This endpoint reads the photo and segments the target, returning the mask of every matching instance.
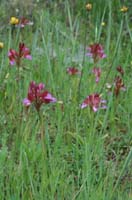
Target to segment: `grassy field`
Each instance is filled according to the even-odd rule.
[[[28,0],[23,3],[17,0],[11,2],[1,1],[0,44],[0,134],[0,200],[113,200],[132,200],[132,194],[132,84],[132,17],[131,13],[132,5],[131,1],[124,2],[119,0],[90,0],[91,5],[86,5],[90,2],[80,0],[76,1],[34,1]]]

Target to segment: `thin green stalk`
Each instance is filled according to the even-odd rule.
[[[46,156],[46,150],[45,139],[44,134],[45,136],[44,129],[44,124],[42,114],[41,116],[40,111],[37,111],[38,117],[39,117],[40,125],[41,136],[42,150],[44,156]]]
[[[78,85],[78,101],[80,96],[80,91],[82,80],[82,79],[84,72],[84,68],[86,53],[87,39],[87,34],[88,26],[87,21],[89,20],[88,16],[89,16],[88,12],[86,12],[86,21],[85,28],[84,39],[84,43],[83,56],[82,67],[80,79]]]

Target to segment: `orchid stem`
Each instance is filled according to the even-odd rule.
[[[44,130],[44,126],[42,116],[40,113],[40,111],[37,111],[40,123],[41,139],[42,149],[44,155],[46,156],[46,152],[45,141],[44,134],[45,136]]]

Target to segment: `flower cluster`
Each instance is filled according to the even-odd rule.
[[[23,28],[27,25],[28,25],[32,26],[33,24],[34,23],[29,20],[23,17],[19,19],[19,24],[18,22],[17,27]]]
[[[9,50],[8,55],[11,66],[12,65],[16,64],[19,68],[21,61],[22,57],[23,58],[31,60],[32,58],[32,56],[30,54],[30,50],[26,47],[24,43],[20,43],[19,46],[19,51],[17,52],[16,50],[12,49]]]
[[[98,43],[96,43],[91,45],[87,48],[88,52],[86,55],[87,56],[92,57],[94,61],[94,63],[96,63],[101,59],[105,58],[106,57],[106,53],[105,55],[102,45]]]
[[[46,90],[45,89],[45,85],[42,83],[37,84],[33,81],[31,81],[29,86],[27,98],[26,97],[23,101],[23,104],[27,107],[28,107],[32,104],[34,104],[35,107],[37,111],[39,111],[41,106],[44,102],[44,104],[52,103],[56,102],[56,98],[55,98]]]
[[[73,67],[68,67],[67,70],[66,70],[69,75],[72,75],[81,74],[81,70],[80,72],[77,68]]]
[[[35,81],[31,81],[29,85],[27,97],[23,100],[23,104],[28,108],[32,103],[38,112],[39,112],[40,109],[42,104],[46,104],[53,103],[57,101],[55,97],[53,97],[49,91],[45,89],[45,85],[42,83],[37,84]],[[10,49],[8,53],[8,57],[9,59],[10,65],[14,65],[16,64],[19,68],[21,65],[21,60],[23,59],[27,59],[31,60],[32,58],[29,48],[28,49],[24,43],[19,43],[19,47],[18,51],[14,50],[15,49]],[[94,93],[92,94],[91,94],[86,97],[81,105],[81,109],[82,109],[89,106],[92,111],[96,112],[100,109],[105,109],[107,108],[106,104],[106,100],[102,99],[100,94],[98,93]],[[86,56],[92,57],[94,64],[96,64],[102,59],[106,57],[106,55],[104,52],[103,46],[102,45],[98,43],[94,43],[89,46],[86,50],[87,50]],[[115,96],[119,95],[120,90],[125,90],[125,87],[122,79],[124,74],[124,71],[120,65],[116,68],[120,75],[116,76],[114,82],[112,86],[114,87],[113,89]],[[10,24],[15,25],[15,27],[19,27],[22,28],[26,26],[27,25],[31,25],[34,23],[24,17],[19,18],[19,19],[15,17],[11,17],[10,22]],[[81,79],[82,81],[82,71],[81,71],[75,67],[67,67],[66,72],[70,75],[81,75],[80,81]],[[97,66],[92,69],[92,72],[95,76],[95,81],[97,84],[100,80],[102,69],[96,65],[94,66]],[[89,11],[92,9],[92,4],[88,3],[85,8]],[[124,6],[121,10],[123,12],[127,12],[128,8]],[[0,41],[0,48],[3,48],[4,44]],[[105,26],[105,22],[102,22],[101,26]],[[112,88],[111,86],[110,89]]]
[[[82,109],[88,106],[95,112],[97,112],[99,108],[100,109],[106,109],[106,100],[102,100],[100,95],[97,93],[93,94],[92,94],[86,97],[86,98],[81,105],[81,107]]]

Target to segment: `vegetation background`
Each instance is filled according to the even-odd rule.
[[[123,0],[90,0],[90,2],[79,0],[55,0],[25,1],[14,0],[10,1],[0,0],[0,6],[1,10],[0,15],[0,42],[4,42],[4,48],[0,49],[0,130],[1,134],[0,141],[0,200],[25,200],[30,199],[41,200],[64,200],[89,200],[132,200],[132,194],[132,102],[132,15],[131,11],[132,7],[132,2]],[[27,112],[22,102],[27,93],[29,83],[33,80],[38,83],[43,82],[46,86],[59,101],[53,105],[43,105],[41,111],[42,120],[40,120],[36,111],[32,106]],[[98,42],[103,45],[107,56],[106,59],[101,60],[99,64],[102,70],[101,81],[96,85],[94,77],[91,71],[94,66],[88,57],[85,56],[85,50],[90,44]],[[10,67],[8,57],[9,48],[18,49],[19,42],[23,42],[31,49],[32,61],[24,60],[24,68],[20,70],[21,79],[17,81],[17,76],[18,70],[16,66]],[[88,108],[80,110],[80,105],[88,94],[100,92],[103,98],[107,100],[107,110],[99,110],[96,114]],[[116,67],[121,65],[124,71],[123,80],[127,91],[121,91],[117,99],[113,93],[109,95],[106,87],[106,83],[112,84],[117,73]],[[11,16],[20,17],[22,16],[34,22],[33,26],[26,26],[22,29],[14,27],[9,23]],[[68,66],[74,66],[83,71],[83,74],[80,85],[80,76],[70,76],[65,72]],[[128,12],[124,13],[120,11],[123,5],[128,6]],[[89,11],[86,10],[86,3],[91,3],[93,8]]]

